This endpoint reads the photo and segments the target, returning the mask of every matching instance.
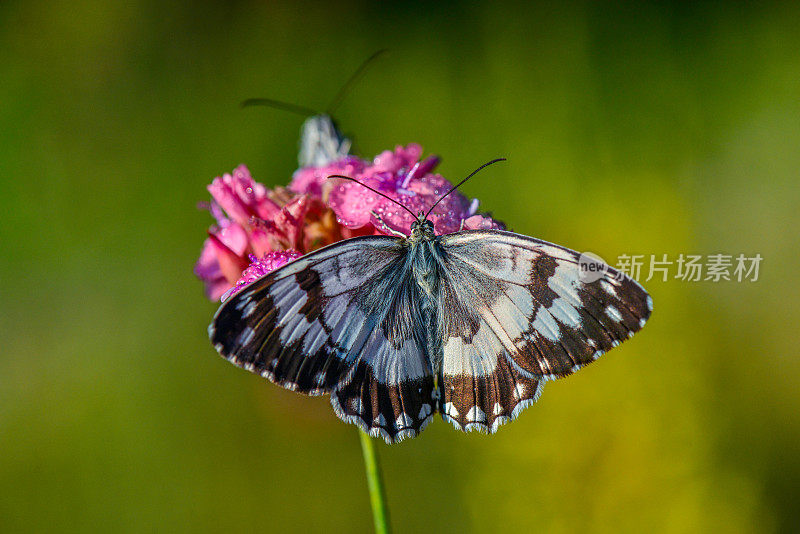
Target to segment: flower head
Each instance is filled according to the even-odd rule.
[[[325,167],[309,167],[297,171],[290,186],[291,190],[317,195],[329,205],[342,225],[351,229],[361,229],[367,227],[375,233],[390,233],[388,229],[408,233],[414,217],[393,202],[377,194],[360,184],[367,185],[405,206],[413,213],[426,212],[443,195],[451,189],[452,184],[442,176],[431,172],[438,164],[440,158],[433,156],[421,160],[422,146],[410,143],[407,147],[397,146],[394,151],[385,151],[374,158],[372,162],[353,157],[345,158]],[[442,234],[452,233],[461,229],[498,228],[503,226],[489,218],[477,214],[478,204],[477,200],[470,201],[457,190],[439,202],[429,216],[437,233]],[[339,180],[332,182],[327,178],[332,175],[345,175],[359,182]]]
[[[203,250],[195,267],[195,274],[205,282],[207,296],[214,300],[227,297],[261,276],[317,248],[357,235],[386,234],[399,231],[408,234],[414,217],[391,200],[396,201],[415,213],[425,212],[436,204],[429,216],[438,235],[466,229],[502,228],[502,224],[478,212],[478,200],[470,200],[456,190],[435,204],[453,185],[439,174],[432,172],[440,160],[435,155],[422,160],[422,147],[415,143],[382,152],[371,161],[349,155],[321,167],[305,167],[296,171],[288,188],[269,189],[254,180],[245,166],[238,166],[233,172],[214,179],[208,188],[213,200],[206,206],[217,221],[210,229]],[[359,182],[330,179],[332,175],[348,176]],[[390,200],[369,190],[364,184],[387,196]]]
[[[212,201],[204,206],[210,211],[217,222],[210,228],[200,257],[195,266],[195,274],[205,282],[207,296],[215,301],[240,280],[244,271],[255,261],[261,261],[271,253],[278,251],[292,251],[297,254],[302,254],[350,236],[342,233],[333,213],[320,199],[310,195],[294,193],[283,188],[269,189],[254,180],[245,166],[239,166],[233,172],[214,179],[208,189],[212,196]],[[276,265],[268,262],[263,265]]]

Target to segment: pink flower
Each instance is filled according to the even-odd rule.
[[[297,171],[290,186],[293,191],[318,195],[332,208],[341,224],[350,229],[368,228],[371,233],[390,233],[389,229],[408,234],[414,218],[409,213],[392,202],[354,182],[341,180],[331,181],[327,176],[338,175],[348,176],[383,193],[399,202],[415,213],[425,212],[452,187],[451,183],[440,175],[431,173],[440,160],[434,156],[421,161],[422,146],[410,143],[407,147],[397,146],[394,151],[385,151],[369,162],[351,156],[324,167],[308,167]],[[477,213],[478,205],[477,200],[469,200],[456,190],[439,203],[429,216],[437,233],[444,234],[455,232],[463,228],[503,228],[501,224]]]
[[[208,189],[214,200],[229,218],[243,226],[248,224],[251,217],[255,216],[264,219],[269,219],[281,208],[267,196],[269,192],[262,184],[255,182],[246,166],[240,164],[233,172],[214,179]]]
[[[275,251],[264,254],[260,259],[253,255],[249,255],[250,264],[241,274],[241,276],[234,285],[223,294],[221,299],[223,302],[249,284],[276,269],[302,256],[302,254],[295,250],[289,250],[285,251]]]
[[[319,167],[305,167],[298,169],[294,174],[288,189],[294,192],[301,194],[309,194],[321,198],[325,197],[330,184],[327,179],[329,175],[340,174],[350,176],[362,172],[367,162],[354,156],[349,156],[328,165]]]
[[[194,269],[196,275],[205,282],[207,296],[215,301],[237,283],[254,258],[264,258],[276,251],[291,251],[302,254],[352,235],[349,231],[343,232],[332,211],[324,205],[320,199],[309,195],[299,195],[282,188],[271,190],[253,180],[246,166],[239,166],[231,173],[214,179],[208,188],[213,200],[206,206],[217,221],[210,229],[203,249]]]
[[[336,174],[350,177],[381,192],[416,213],[425,212],[436,204],[429,216],[438,235],[466,229],[503,228],[502,224],[478,212],[478,200],[470,200],[456,190],[436,205],[437,200],[451,189],[452,184],[439,174],[431,173],[440,160],[435,155],[422,160],[422,147],[416,143],[380,153],[371,162],[350,155],[323,167],[305,167],[295,172],[289,188],[269,189],[254,180],[245,166],[238,166],[233,172],[214,179],[208,188],[213,200],[205,206],[217,221],[210,229],[203,250],[195,266],[195,274],[204,281],[208,297],[214,300],[226,298],[258,278],[300,256],[323,246],[358,235],[387,234],[398,231],[408,234],[415,217],[391,201],[354,182],[327,178]]]

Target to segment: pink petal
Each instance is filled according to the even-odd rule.
[[[384,172],[396,173],[404,167],[410,168],[418,161],[422,154],[423,150],[420,145],[412,143],[405,147],[398,145],[394,151],[385,151],[374,158],[372,169],[373,173]]]
[[[247,249],[248,243],[248,237],[247,232],[243,227],[236,223],[230,223],[229,226],[213,228],[212,232],[216,238],[228,249],[238,256],[243,256]]]
[[[220,300],[226,291],[227,291],[231,288],[231,284],[226,279],[222,278],[217,280],[207,283],[206,288],[206,295],[208,299],[213,300]]]
[[[222,297],[223,302],[231,296],[235,294],[251,283],[272,271],[302,256],[297,250],[287,250],[285,251],[276,251],[265,254],[259,259],[251,255],[251,263],[242,273],[241,277],[236,282]]]
[[[278,238],[273,234],[265,229],[265,227],[258,225],[251,228],[249,236],[249,245],[254,254],[259,257],[273,250],[277,245]]]
[[[231,283],[226,279],[221,270],[218,262],[216,250],[210,239],[206,239],[203,249],[199,258],[195,265],[194,270],[195,275],[203,281],[205,285],[205,292],[208,298],[216,301],[227,289],[231,287]]]
[[[504,225],[488,217],[481,215],[474,215],[464,220],[464,229],[474,230],[483,229],[503,229]]]
[[[208,189],[214,199],[229,217],[245,226],[251,216],[258,216],[262,218],[271,217],[279,208],[274,202],[267,197],[268,190],[261,184],[253,180],[246,166],[242,165],[234,169],[233,174],[226,174],[213,180]]]
[[[338,174],[353,177],[361,172],[365,166],[365,162],[358,158],[349,156],[323,167],[307,167],[299,169],[294,173],[289,189],[295,193],[304,194],[309,194],[318,198],[323,197],[323,190],[329,176]]]
[[[329,197],[329,205],[336,214],[339,222],[349,228],[359,228],[369,223],[371,219],[371,211],[380,208],[379,204],[387,201],[357,183],[341,181],[341,183],[335,186]]]
[[[214,234],[209,232],[209,240],[217,258],[221,273],[230,282],[237,280],[242,270],[246,268],[247,262],[241,255],[237,255],[234,251],[229,248]]]

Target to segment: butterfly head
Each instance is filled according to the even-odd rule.
[[[410,242],[430,241],[435,238],[434,226],[432,222],[426,218],[426,214],[423,212],[419,212],[415,221],[412,223],[410,228],[411,232],[409,238]]]

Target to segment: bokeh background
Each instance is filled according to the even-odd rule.
[[[652,321],[636,338],[570,379],[547,385],[541,401],[494,436],[462,435],[438,419],[419,438],[391,447],[379,444],[396,531],[701,532],[792,532],[800,526],[800,360],[797,322],[800,131],[800,6],[789,3],[732,7],[724,3],[576,4],[555,7],[515,4],[237,2],[233,3],[79,2],[7,1],[0,4],[0,476],[0,527],[3,531],[214,532],[265,531],[368,532],[371,519],[356,429],[336,419],[326,398],[308,398],[282,390],[221,360],[209,345],[205,330],[216,305],[207,301],[191,271],[212,218],[195,207],[210,180],[244,162],[265,185],[286,184],[295,168],[300,117],[270,109],[238,109],[244,98],[264,95],[322,109],[360,62],[378,48],[389,48],[341,106],[336,116],[363,156],[412,141],[443,157],[441,172],[453,180],[500,154],[509,158],[468,183],[464,191],[517,231],[615,259],[620,254],[761,254],[764,259],[757,283],[649,281],[656,305]]]

